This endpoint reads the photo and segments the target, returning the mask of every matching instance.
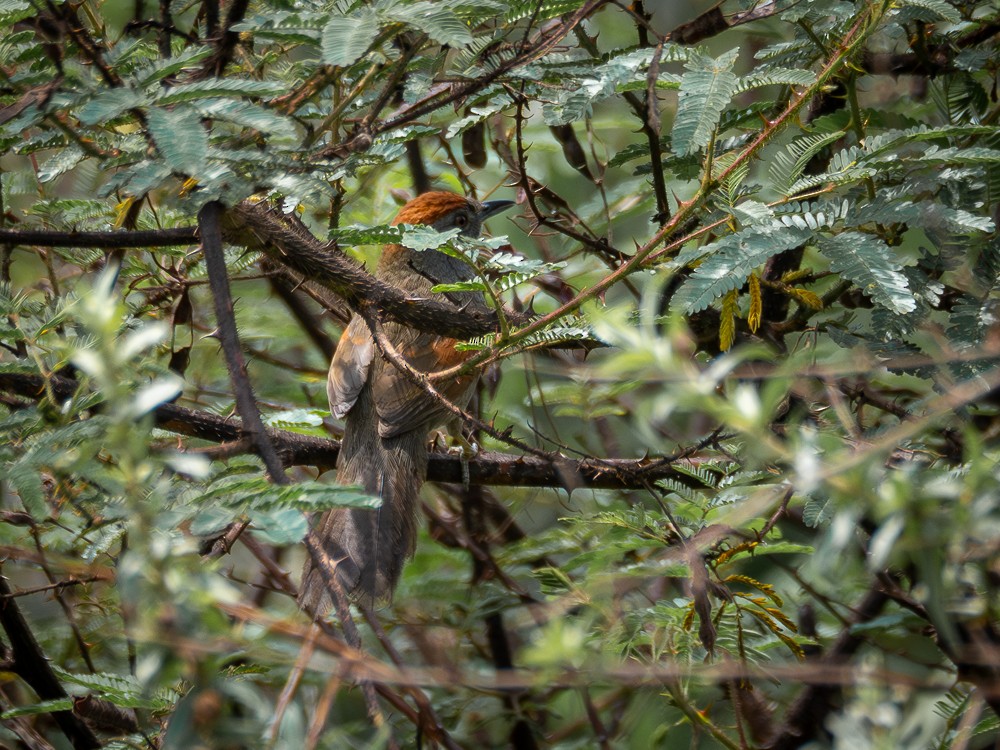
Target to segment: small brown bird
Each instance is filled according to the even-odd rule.
[[[337,463],[338,484],[358,485],[383,500],[380,509],[334,509],[323,514],[310,533],[329,564],[326,573],[334,575],[344,591],[369,603],[392,595],[405,561],[413,554],[416,538],[418,496],[427,471],[427,436],[430,429],[445,420],[445,412],[392,363],[379,355],[366,322],[355,314],[344,331],[330,366],[327,388],[331,412],[338,418],[346,417],[344,437]],[[473,271],[466,263],[435,250],[417,252],[396,244],[384,247],[375,276],[418,299],[441,298],[431,292],[432,286],[472,279]],[[478,237],[485,219],[513,205],[513,201],[495,200],[481,203],[450,192],[428,192],[406,203],[392,224],[429,225],[441,232],[457,227],[464,236]],[[457,340],[388,322],[383,330],[395,349],[414,368],[428,374],[460,364],[467,355],[454,349]],[[328,592],[323,575],[308,554],[302,580],[300,602],[306,609],[319,610]],[[477,375],[468,375],[434,383],[439,393],[462,408],[471,398]],[[457,311],[485,304],[481,294],[464,292],[446,295]]]

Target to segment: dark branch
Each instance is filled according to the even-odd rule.
[[[933,612],[904,590],[901,585],[904,576],[892,571],[879,576],[887,593],[896,603],[925,620],[932,626],[934,642],[955,666],[959,679],[970,683],[977,688],[986,704],[1000,717],[1000,634],[995,623],[986,618],[970,618],[965,621],[953,616],[949,619],[944,612]],[[911,581],[919,581],[919,573],[915,565],[911,567],[907,574]]]
[[[100,232],[59,232],[53,231],[0,229],[0,244],[16,246],[69,247],[114,249],[121,248],[185,246],[198,243],[197,227],[184,227],[161,230]]]
[[[256,451],[263,461],[271,481],[280,484],[288,483],[281,462],[265,430],[250,384],[246,364],[238,336],[222,243],[221,225],[222,205],[216,202],[211,202],[203,207],[199,214],[199,223],[209,281],[212,292],[218,328],[217,333],[226,358],[238,410]]]
[[[484,309],[466,309],[458,316],[454,306],[434,299],[416,299],[397,288],[377,279],[348,257],[333,243],[322,243],[301,223],[263,202],[245,201],[231,209],[225,230],[227,237],[267,254],[305,277],[323,284],[340,296],[355,310],[362,306],[373,307],[388,318],[415,328],[464,339],[498,330],[496,314]]]
[[[651,481],[669,479],[693,488],[702,486],[696,479],[675,468],[675,464],[693,465],[689,459],[604,459],[596,460],[560,458],[557,463],[536,457],[484,452],[467,463],[470,484],[562,488],[570,490],[584,488],[607,489],[645,489]],[[157,425],[166,430],[216,443],[236,443],[249,437],[239,420],[164,403],[154,411]],[[334,468],[340,445],[336,442],[269,428],[264,430],[285,465],[306,465],[328,470]],[[45,381],[41,376],[0,372],[0,390],[38,400],[44,395]],[[429,460],[428,480],[455,483],[463,483],[462,461],[456,457],[433,453]],[[70,398],[79,386],[75,381],[54,374],[48,380],[49,386],[60,401]],[[249,452],[249,447],[238,452]]]
[[[239,41],[239,33],[232,30],[232,27],[243,20],[249,5],[249,0],[232,0],[227,11],[225,22],[225,28],[215,40],[215,52],[205,62],[195,78],[199,79],[222,75],[232,58],[236,47]],[[216,16],[214,20],[217,25],[217,18],[218,6],[214,10]]]
[[[0,597],[4,598],[0,606],[0,623],[9,638],[14,671],[34,690],[40,700],[44,701],[69,698],[52,668],[49,659],[45,656],[20,611],[7,580],[0,574]],[[71,711],[53,711],[51,715],[74,748],[81,749],[100,748],[101,744],[88,726]]]
[[[333,243],[321,243],[306,227],[264,203],[245,201],[231,210],[224,231],[227,239],[266,253],[280,263],[307,278],[319,282],[340,296],[355,309],[363,302],[368,303],[389,319],[422,330],[429,330],[463,339],[498,330],[497,316],[487,309],[469,309],[456,316],[454,307],[434,299],[415,300],[402,291],[377,279],[348,257]],[[38,245],[44,247],[92,247],[109,249],[135,247],[165,247],[196,244],[199,240],[197,227],[130,232],[56,232],[32,230],[0,229],[0,245]]]
[[[377,279],[344,254],[335,243],[322,243],[303,224],[262,202],[245,201],[229,211],[223,229],[226,239],[264,253],[291,270],[332,290],[356,310],[361,303],[368,303],[389,319],[423,330],[429,330],[463,339],[495,331],[499,328],[495,314],[485,309],[469,309],[456,316],[454,306],[432,299],[415,300],[402,291]],[[198,228],[191,227],[162,230],[126,232],[64,232],[0,229],[0,245],[14,245],[54,247],[89,247],[110,249],[137,247],[164,247],[199,243]]]

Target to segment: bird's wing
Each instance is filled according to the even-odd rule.
[[[379,420],[379,435],[384,438],[415,430],[426,431],[445,419],[445,412],[420,388],[388,361],[380,360],[374,374],[372,385],[374,399]],[[454,339],[419,332],[400,326],[393,337],[397,350],[410,365],[421,372],[432,373],[461,364],[470,353],[456,351]],[[471,387],[475,380],[475,374],[458,378],[450,378],[432,384],[444,397],[461,407],[466,405],[471,394]]]
[[[359,317],[354,315],[342,335],[329,368],[327,386],[328,398],[331,412],[335,418],[343,418],[354,405],[367,379],[374,353],[374,344],[368,325]]]

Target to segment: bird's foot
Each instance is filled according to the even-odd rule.
[[[450,429],[446,431],[434,431],[432,438],[432,448],[442,450],[449,455],[458,457],[461,463],[463,485],[467,490],[470,484],[469,467],[468,462],[479,456],[480,446],[474,441],[467,440],[458,429]]]

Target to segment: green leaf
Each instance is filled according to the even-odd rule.
[[[78,147],[74,145],[56,152],[54,156],[45,162],[38,171],[38,180],[43,183],[49,182],[71,170],[86,158],[86,154]]]
[[[0,0],[0,14],[4,15],[11,14],[15,14],[31,9],[30,3],[25,0]]]
[[[782,208],[782,212],[779,217],[782,223],[788,226],[803,229],[809,229],[814,231],[831,228],[837,221],[843,219],[848,210],[849,205],[846,200],[840,204],[825,202],[814,204],[788,204]],[[793,206],[799,208],[788,212],[784,210]]]
[[[573,84],[562,89],[554,101],[548,98],[543,108],[544,121],[549,125],[561,125],[583,119],[595,103],[612,96],[618,91],[631,88],[630,83],[645,89],[646,83],[646,71],[652,57],[652,50],[635,50],[613,57],[589,70],[583,69],[579,75],[570,78]],[[664,48],[664,58],[673,58],[678,45],[670,45]],[[569,71],[559,70],[560,77],[568,75]]]
[[[161,160],[143,160],[133,165],[130,169],[121,171],[110,179],[102,191],[102,195],[112,195],[117,190],[124,190],[128,195],[141,196],[159,186],[170,177],[171,171],[170,167]]]
[[[81,107],[77,114],[78,119],[85,125],[93,125],[106,122],[114,119],[129,109],[145,106],[148,100],[144,94],[128,87],[102,89],[99,94]]]
[[[995,135],[997,131],[994,126],[982,125],[952,125],[936,128],[923,125],[917,127],[900,130],[892,130],[878,134],[866,139],[864,145],[864,152],[874,155],[882,151],[892,148],[929,140],[937,140],[944,141],[951,139]]]
[[[830,498],[826,497],[820,498],[814,497],[810,497],[806,502],[803,508],[803,521],[808,526],[814,528],[829,521],[834,516],[835,510],[835,504]]]
[[[205,169],[208,150],[208,135],[197,113],[189,109],[180,109],[169,110],[151,107],[147,111],[147,122],[150,134],[154,141],[158,150],[172,171],[189,176],[196,176]]]
[[[225,476],[214,482],[210,490],[199,495],[196,502],[201,508],[212,508],[214,503],[221,502],[224,507],[242,509],[252,512],[271,511],[277,509],[291,509],[308,512],[346,506],[374,508],[380,506],[382,500],[362,492],[358,487],[326,484],[314,481],[305,481],[290,485],[274,485],[261,476]]]
[[[585,342],[591,346],[587,348],[598,348],[605,344],[596,338],[593,331],[587,328],[566,326],[552,326],[527,337],[520,342],[519,349],[524,350],[539,348],[550,348],[573,342]],[[477,351],[491,347],[496,343],[495,336],[483,336],[455,344],[456,351]]]
[[[763,555],[776,554],[811,554],[815,552],[815,546],[784,541],[779,541],[760,545],[754,549],[753,556],[758,557]]]
[[[734,93],[740,93],[752,89],[770,85],[809,86],[816,82],[815,74],[808,70],[776,67],[763,70],[756,70],[751,74],[740,79]]]
[[[294,122],[289,118],[265,107],[248,101],[234,101],[230,99],[210,99],[195,101],[192,105],[203,117],[226,121],[286,140],[293,140],[296,136],[296,127]]]
[[[732,206],[730,210],[733,216],[739,221],[742,226],[770,224],[773,221],[774,211],[767,205],[754,200],[745,200]]]
[[[175,56],[159,61],[148,67],[134,72],[140,87],[144,87],[199,64],[212,54],[213,49],[205,46],[194,46],[184,50]]]
[[[400,243],[406,247],[416,251],[425,251],[439,248],[458,236],[461,230],[456,227],[441,233],[432,227],[419,225],[421,226],[407,226],[404,230]]]
[[[127,538],[127,530],[124,523],[112,523],[99,527],[88,535],[89,544],[79,554],[85,562],[94,562],[99,556],[107,554],[112,548]],[[227,522],[231,520],[231,516],[227,516]]]
[[[509,5],[509,9],[504,19],[508,24],[530,17],[535,23],[567,14],[577,9],[583,4],[583,0],[514,0]]]
[[[325,412],[317,409],[296,409],[278,412],[262,414],[264,423],[268,426],[284,429],[297,426],[313,427],[322,425]]]
[[[397,225],[393,226],[387,225],[378,225],[369,227],[344,227],[331,231],[329,238],[342,246],[375,245],[380,245],[400,242],[403,236],[404,227]]]
[[[13,149],[14,153],[21,154],[28,154],[35,153],[44,149],[61,147],[67,145],[69,141],[63,133],[57,132],[52,132],[48,133],[42,133],[20,140]]]
[[[295,485],[279,486],[269,484],[253,498],[252,505],[253,513],[278,509],[292,509],[309,512],[340,507],[375,508],[381,506],[381,499],[365,493],[356,487],[324,484],[317,482],[303,482]]]
[[[323,62],[330,65],[349,66],[362,57],[377,37],[379,29],[379,20],[375,13],[367,8],[361,8],[350,16],[332,15],[323,29],[320,42]]]
[[[597,79],[586,79],[579,82],[579,86],[561,92],[554,102],[546,105],[543,109],[544,120],[546,124],[552,126],[565,124],[582,119],[588,115],[590,108],[593,103],[610,95],[611,91],[603,86],[602,82]]]
[[[849,222],[855,225],[870,223],[905,223],[933,230],[945,229],[946,231],[962,235],[983,232],[991,232],[994,228],[994,221],[987,216],[977,215],[965,210],[950,208],[934,201],[924,201],[914,202],[907,200],[884,201],[877,198],[875,202],[856,206],[848,218]]]
[[[176,696],[171,690],[159,690],[152,694],[145,691],[136,678],[129,675],[121,675],[110,673],[82,674],[70,672],[56,667],[56,672],[63,681],[83,687],[117,706],[125,708],[144,708],[154,710],[168,708],[175,702]]]
[[[740,288],[753,270],[774,255],[802,244],[809,237],[809,232],[782,226],[768,225],[749,227],[740,232],[725,237],[699,250],[700,255],[709,254],[675,293],[671,303],[671,309],[685,314],[697,312],[706,308],[715,300],[731,290]]]
[[[308,47],[318,46],[321,35],[321,28],[327,16],[305,11],[296,13],[280,12],[272,14],[260,14],[246,21],[233,25],[232,30],[236,32],[251,32],[257,41],[265,40],[293,47],[300,45]]]
[[[471,44],[473,37],[467,26],[451,9],[429,2],[417,2],[407,5],[395,5],[384,14],[388,18],[405,23],[427,34],[431,39],[440,44],[459,48]]]
[[[253,533],[262,536],[267,543],[282,546],[298,543],[309,530],[309,524],[305,515],[300,510],[280,508],[268,511],[259,511],[252,514]]]
[[[608,167],[616,167],[637,159],[649,157],[650,149],[648,142],[630,144],[617,152],[608,162]],[[665,152],[669,151],[670,147],[669,139],[660,138],[660,148]]]
[[[213,78],[191,83],[178,85],[164,90],[154,101],[158,105],[163,106],[200,99],[229,96],[234,98],[247,97],[273,97],[287,92],[287,85],[278,82],[231,78]]]
[[[773,156],[769,172],[771,178],[775,183],[774,188],[783,195],[791,195],[791,186],[796,182],[814,156],[827,146],[837,141],[844,135],[844,131],[837,131],[829,134],[812,134],[797,139]]]
[[[321,437],[327,437],[326,431],[323,427],[323,418],[329,414],[327,411],[318,409],[296,409],[281,412],[261,414],[267,426],[291,431],[300,434]]]
[[[941,20],[956,24],[961,23],[962,19],[961,15],[954,7],[943,0],[902,0],[897,4],[904,8],[916,8],[930,13],[923,16],[923,20],[932,21]]]
[[[542,273],[553,272],[566,266],[566,262],[557,262],[551,263],[509,252],[498,252],[487,260],[486,267],[503,273],[536,271]],[[494,241],[501,240],[501,244],[507,244],[506,238],[493,238]]]
[[[60,711],[72,711],[73,707],[73,700],[68,697],[43,701],[29,706],[17,707],[5,711],[0,715],[0,719],[5,721],[16,717],[49,713]]]
[[[817,247],[831,262],[831,269],[859,286],[862,292],[878,304],[898,314],[904,314],[916,310],[916,301],[909,287],[906,277],[901,271],[902,265],[893,255],[893,250],[880,239],[870,234],[855,232],[847,232],[831,237],[817,237]]]
[[[472,113],[451,123],[446,130],[445,137],[450,140],[459,135],[469,128],[487,118],[500,112],[511,104],[507,96],[499,97],[487,106],[473,107],[469,109]]]
[[[922,623],[917,616],[910,612],[894,612],[866,621],[853,624],[847,631],[852,635],[857,635],[875,633],[882,631],[889,632],[896,628],[904,622],[908,622],[915,625],[916,629],[922,626]]]
[[[699,53],[692,53],[685,66],[689,72],[682,76],[676,116],[672,132],[672,141],[676,153],[684,155],[694,153],[707,145],[723,111],[729,103],[738,86],[738,78],[732,71],[739,52],[737,47],[716,59]]]
[[[195,511],[188,520],[188,532],[198,537],[210,537],[223,531],[233,520],[232,512],[215,506],[211,506]]]
[[[830,184],[839,185],[855,183],[874,177],[878,171],[874,167],[862,162],[864,154],[858,147],[853,146],[837,153],[831,158],[828,171],[818,175],[808,175],[801,177],[787,190],[786,194],[793,195],[818,186]]]
[[[941,148],[933,147],[919,157],[919,161],[928,164],[971,165],[986,164],[995,164],[1000,163],[1000,150],[979,147],[963,148]]]
[[[23,460],[7,467],[6,478],[19,496],[26,511],[38,522],[48,517],[48,510],[45,499],[44,489],[38,468],[27,461]]]

